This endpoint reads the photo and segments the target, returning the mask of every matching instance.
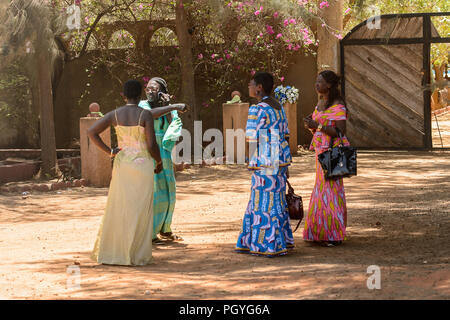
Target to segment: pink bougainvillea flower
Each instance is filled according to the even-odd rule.
[[[252,70],[251,73],[252,76],[255,75],[256,71],[254,70]]]
[[[321,9],[325,7],[329,7],[329,3],[326,1],[322,1],[324,2],[321,2],[319,6],[320,6],[320,10]]]
[[[151,79],[150,78],[146,76],[141,79],[145,82],[147,82]]]
[[[203,59],[203,55],[201,52],[198,56],[198,59]]]
[[[143,5],[141,3],[139,6],[140,11],[141,10],[143,9]]]
[[[296,20],[292,18],[292,19],[289,20],[290,23],[295,25],[296,24]]]
[[[253,42],[249,40],[247,41],[247,45],[252,46],[253,44]]]
[[[305,6],[308,2],[308,0],[298,0],[298,5]]]
[[[231,55],[230,54],[226,54],[226,58],[229,59],[231,58]]]
[[[277,18],[279,15],[278,11],[277,13],[276,11],[273,16],[275,17],[273,18]]]
[[[78,5],[82,4],[81,3],[81,0],[75,0],[75,4]]]
[[[280,34],[277,34],[276,39],[278,39],[282,37],[282,33],[278,33]]]
[[[214,53],[213,55],[212,53],[211,58],[214,59],[216,55]]]
[[[260,14],[260,10],[255,11],[254,13],[256,16]]]
[[[292,48],[292,44],[289,44],[288,46],[288,50],[291,50]]]
[[[282,78],[281,76],[280,81],[283,82],[285,78],[283,76]]]
[[[345,12],[346,15],[351,9],[349,8],[347,8]]]
[[[273,30],[272,26],[268,25],[266,25],[266,29],[267,33],[271,35],[274,34],[274,30]]]
[[[239,48],[237,46],[235,49],[235,52],[238,52],[239,50]]]
[[[289,21],[290,20],[286,19],[284,21],[284,26],[288,26],[289,25]]]
[[[336,38],[338,38],[340,40],[343,38],[341,34],[334,34]]]

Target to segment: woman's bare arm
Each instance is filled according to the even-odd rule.
[[[154,119],[158,118],[170,112],[175,110],[184,113],[182,112],[186,112],[188,109],[187,105],[182,103],[176,103],[178,104],[173,104],[166,106],[155,108],[149,110],[151,113]]]
[[[113,112],[109,112],[103,117],[96,121],[88,130],[88,136],[94,143],[99,148],[106,153],[109,154],[111,153],[111,148],[105,144],[99,135],[113,124]]]
[[[149,152],[152,157],[157,163],[162,161],[161,160],[160,151],[157,143],[154,128],[154,120],[151,112],[145,112],[150,110],[146,110],[143,115],[143,119],[145,124],[145,135],[147,147],[148,152]]]

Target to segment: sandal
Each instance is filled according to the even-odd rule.
[[[156,238],[152,240],[152,244],[161,244],[165,242],[159,238]]]
[[[342,241],[323,241],[325,242],[321,242],[321,245],[325,247],[334,247],[339,245],[342,244]]]
[[[160,234],[161,238],[168,241],[184,241],[184,239],[177,235],[173,234],[167,236],[163,234]]]

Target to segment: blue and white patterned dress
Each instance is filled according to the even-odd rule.
[[[284,255],[294,244],[286,200],[286,177],[287,167],[291,164],[292,160],[289,144],[286,140],[289,134],[286,115],[283,108],[277,110],[266,103],[261,102],[249,108],[246,134],[247,141],[251,144],[258,144],[250,158],[248,168],[253,171],[250,199],[243,220],[242,229],[237,241],[236,252],[247,252],[252,254],[270,256]]]

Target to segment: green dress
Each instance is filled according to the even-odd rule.
[[[171,225],[176,199],[176,184],[171,154],[177,140],[181,135],[182,123],[176,111],[171,111],[172,121],[170,124],[166,115],[154,120],[154,127],[156,139],[158,144],[163,164],[163,169],[159,174],[155,174],[154,180],[153,227],[153,239],[156,239],[158,233],[167,233],[171,232]],[[152,108],[148,101],[140,101],[139,106],[144,109],[151,110]]]

